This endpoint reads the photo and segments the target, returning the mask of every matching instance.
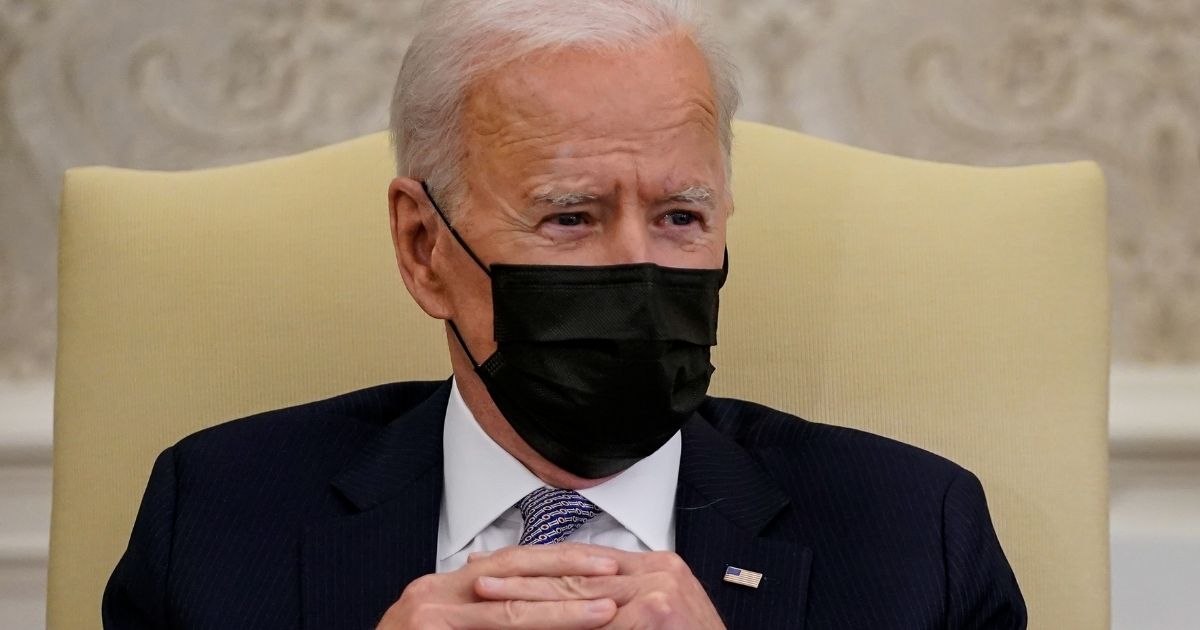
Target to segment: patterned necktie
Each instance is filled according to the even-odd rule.
[[[582,525],[603,511],[575,491],[544,487],[530,493],[517,504],[524,520],[524,524],[519,545],[532,545],[553,544],[562,542]]]

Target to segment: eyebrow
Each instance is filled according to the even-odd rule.
[[[600,200],[600,195],[575,191],[569,192],[554,192],[535,195],[533,199],[535,204],[565,208]],[[662,202],[683,203],[701,205],[710,205],[714,197],[712,190],[704,186],[691,186],[680,191],[669,194],[662,198]]]
[[[669,194],[664,200],[679,203],[687,203],[703,205],[711,203],[714,197],[713,192],[709,188],[702,186],[693,186],[678,192]]]
[[[537,204],[548,204],[557,207],[564,208],[598,200],[598,195],[580,192],[567,192],[565,193],[549,193],[536,195],[533,201]]]

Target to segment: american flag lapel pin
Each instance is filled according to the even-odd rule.
[[[731,566],[727,566],[724,578],[725,582],[746,586],[752,588],[757,588],[764,576],[760,573]]]

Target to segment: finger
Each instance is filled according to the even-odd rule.
[[[659,555],[660,552],[632,552],[604,546],[581,543],[559,543],[552,545],[542,545],[541,548],[557,548],[561,550],[576,550],[585,552],[590,555],[610,558],[618,563],[618,574],[629,575],[647,572],[653,570],[647,566],[648,556]]]
[[[657,555],[662,552],[649,552],[627,551],[610,547],[591,545],[576,545],[580,548],[584,548],[591,554],[610,558],[616,561],[619,567],[619,574],[630,575],[648,571],[647,562],[648,557]]]
[[[618,563],[618,575],[641,575],[660,572],[667,572],[690,573],[690,569],[684,560],[676,553],[663,551],[632,552],[603,547],[592,547],[589,551],[594,555],[612,558]]]
[[[527,546],[517,548],[563,552],[572,549],[579,549],[585,551],[592,551],[587,555],[597,555],[607,557],[611,555],[606,553],[606,548],[592,545],[582,544],[576,544],[560,543],[553,545]],[[493,555],[498,551],[502,551],[507,548],[503,548],[499,550],[470,552],[467,557],[467,565],[489,557]],[[543,551],[535,551],[535,553],[540,553]]]
[[[462,569],[474,576],[508,577],[521,576],[529,577],[548,576],[592,576],[617,574],[619,563],[609,556],[595,554],[592,549],[575,546],[563,547],[546,545],[514,547],[505,548],[471,562]]]
[[[600,555],[613,556],[617,554],[628,553],[609,547],[584,543],[562,542],[553,544],[539,545],[512,546],[490,551],[476,551],[468,553],[468,562],[476,561],[490,556],[505,549],[519,548],[537,550],[556,550],[560,551],[577,550],[588,552],[592,555]]]
[[[500,602],[479,602],[446,608],[445,622],[453,629],[467,629],[486,628],[500,630],[544,629],[549,630],[593,630],[609,623],[616,614],[617,606],[611,599],[546,602],[508,601]]]
[[[642,587],[643,576],[612,576],[584,577],[575,576],[557,577],[517,577],[499,578],[486,576],[478,577],[474,585],[476,594],[480,599],[489,600],[557,601],[611,599],[620,607],[632,600]]]
[[[474,552],[471,552],[468,554],[467,561],[468,564],[487,557],[494,553],[491,551],[478,551]]]

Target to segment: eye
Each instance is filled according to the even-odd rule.
[[[566,213],[555,215],[549,219],[553,224],[564,227],[576,227],[586,224],[586,219],[583,213]]]
[[[678,227],[685,227],[691,225],[700,219],[695,213],[681,210],[676,210],[667,213],[664,218],[670,225]]]

